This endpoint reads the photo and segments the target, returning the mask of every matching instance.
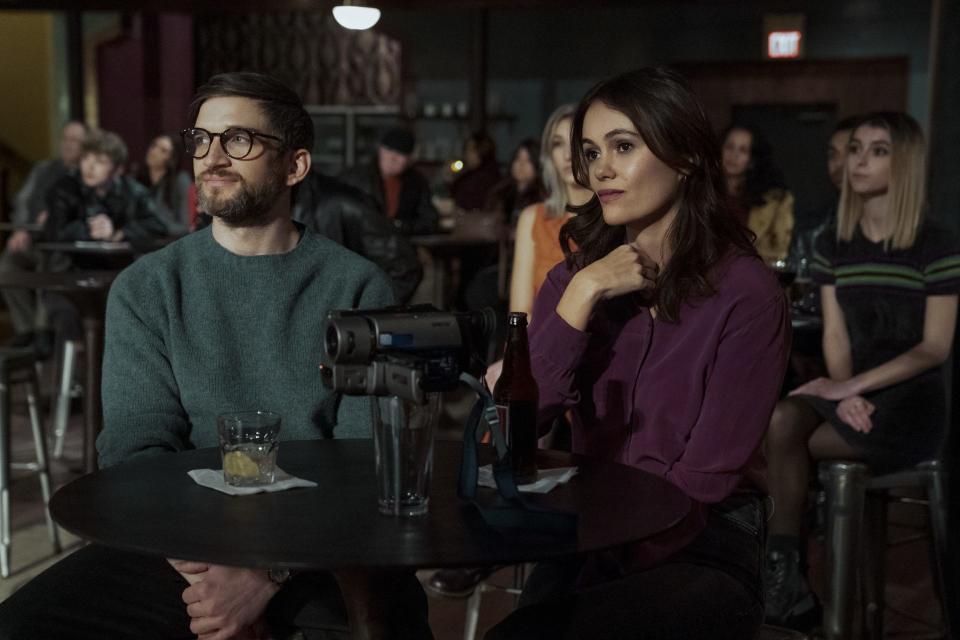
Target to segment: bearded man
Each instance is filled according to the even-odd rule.
[[[103,377],[104,429],[97,441],[101,467],[192,448],[217,446],[216,414],[226,411],[269,409],[283,414],[283,439],[371,436],[371,412],[366,398],[341,397],[323,387],[317,365],[323,348],[322,321],[330,309],[381,307],[392,301],[389,279],[370,262],[290,219],[292,193],[310,170],[314,127],[297,94],[273,77],[252,73],[219,74],[199,89],[191,107],[192,127],[183,131],[186,151],[193,157],[199,197],[213,224],[135,262],[115,280],[108,299]],[[0,605],[0,638],[199,638],[207,640],[234,638],[349,638],[351,630],[345,616],[360,607],[365,617],[373,616],[372,632],[391,638],[430,638],[425,597],[413,574],[396,574],[371,581],[392,591],[392,599],[367,612],[369,578],[315,572],[268,571],[152,557],[90,545],[61,561]]]

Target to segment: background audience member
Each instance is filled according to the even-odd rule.
[[[167,234],[171,236],[180,236],[186,234],[190,227],[190,220],[188,192],[192,181],[189,175],[180,169],[183,151],[179,136],[161,134],[154,138],[149,145],[144,161],[136,173],[136,179],[148,189],[156,207],[158,214],[167,226]]]
[[[65,124],[61,132],[58,158],[41,161],[33,167],[24,184],[15,197],[11,222],[18,225],[35,224],[45,224],[48,215],[47,206],[47,193],[59,179],[76,172],[80,160],[81,148],[86,131],[85,125],[75,120]],[[0,257],[0,271],[12,272],[36,271],[41,257],[32,247],[31,234],[25,230],[17,230],[12,233],[7,241],[5,250]],[[29,289],[2,289],[3,297],[8,307],[15,331],[19,334],[26,334],[34,329],[38,322],[43,325],[43,319],[38,317],[35,294]]]
[[[755,245],[761,257],[769,262],[785,258],[789,249],[794,223],[794,197],[787,189],[782,173],[774,163],[770,146],[759,132],[745,125],[733,124],[722,135],[722,159],[727,191],[736,215],[756,236]]]
[[[303,223],[312,230],[363,256],[381,268],[390,278],[396,300],[401,304],[409,301],[421,280],[423,272],[416,250],[391,222],[381,214],[375,202],[360,190],[313,169],[297,187],[293,210],[293,219]]]
[[[127,156],[127,147],[118,135],[111,132],[91,131],[83,141],[79,176],[64,176],[51,187],[47,199],[49,215],[45,225],[47,238],[54,241],[96,240],[101,241],[128,241],[135,244],[166,235],[167,227],[159,216],[147,189],[123,172]],[[78,255],[72,259],[75,266],[83,268],[97,268],[102,266],[102,258]]]
[[[597,194],[565,225],[560,238],[567,259],[551,270],[536,299],[530,335],[531,366],[539,387],[538,425],[545,427],[565,411],[572,416],[574,453],[639,468],[658,475],[681,489],[692,501],[688,515],[662,535],[602,552],[576,555],[538,564],[526,582],[518,608],[487,634],[488,640],[585,637],[702,638],[740,640],[754,637],[763,618],[761,567],[764,522],[761,441],[780,389],[789,350],[789,309],[775,277],[758,258],[745,230],[726,209],[716,140],[700,103],[679,75],[663,68],[648,68],[618,76],[593,87],[579,103],[573,122],[573,167],[577,182]]]
[[[875,472],[887,472],[937,456],[947,419],[943,364],[951,355],[960,286],[960,248],[949,229],[925,216],[925,145],[919,125],[906,114],[884,112],[866,116],[853,132],[849,142],[844,180],[836,223],[817,238],[812,274],[821,287],[823,326],[823,352],[829,376],[802,385],[776,406],[766,440],[770,491],[777,505],[770,520],[766,588],[766,616],[780,625],[809,629],[819,617],[819,607],[805,580],[800,563],[801,524],[812,460],[847,459],[866,461]]]
[[[816,236],[830,225],[835,219],[840,192],[842,188],[845,163],[850,135],[859,121],[860,116],[852,116],[840,120],[834,128],[828,141],[826,152],[828,176],[836,191],[827,202],[821,204],[805,218],[808,222],[804,225],[798,222],[794,230],[791,253],[797,260],[810,258],[813,250],[813,242]]]
[[[493,189],[500,180],[500,172],[496,158],[496,146],[490,135],[485,132],[474,132],[465,140],[463,150],[463,169],[453,177],[450,189],[456,207],[464,211],[482,210]]]
[[[571,149],[571,128],[575,105],[562,105],[551,114],[543,131],[540,158],[547,195],[545,200],[531,205],[523,210],[518,221],[511,279],[509,310],[531,314],[534,300],[549,271],[565,258],[559,240],[561,227],[573,214],[567,207],[585,205],[593,195],[591,191],[578,184],[573,175]]]
[[[341,176],[342,180],[368,194],[376,203],[378,207],[404,235],[434,234],[438,228],[438,213],[431,200],[431,193],[427,179],[412,166],[411,159],[416,142],[412,133],[405,129],[395,128],[386,132],[380,141],[375,162],[365,165],[359,165],[347,171]]]
[[[544,196],[544,186],[541,178],[540,149],[539,142],[531,137],[520,143],[512,157],[509,175],[494,187],[484,207],[484,211],[498,211],[502,213],[504,225],[515,227],[521,211],[531,204],[541,201]]]

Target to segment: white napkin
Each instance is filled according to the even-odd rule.
[[[275,471],[275,481],[271,484],[258,486],[240,487],[229,485],[224,481],[222,469],[200,469],[188,471],[188,475],[199,485],[232,495],[247,495],[265,492],[276,492],[299,487],[318,487],[317,483],[292,476],[277,467]]]
[[[538,470],[538,478],[534,483],[518,485],[518,491],[532,493],[547,493],[559,485],[568,482],[577,472],[577,467],[559,468]],[[496,489],[496,484],[493,476],[492,465],[488,464],[479,468],[478,479],[478,485]]]

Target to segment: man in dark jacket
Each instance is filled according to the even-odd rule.
[[[312,170],[305,180],[298,185],[293,211],[293,219],[375,263],[390,277],[396,300],[401,303],[408,302],[422,278],[423,272],[415,249],[379,211],[375,202],[361,190]]]
[[[376,161],[371,164],[355,167],[342,175],[341,179],[363,191],[373,198],[381,212],[405,235],[436,234],[438,227],[438,213],[431,200],[430,188],[425,177],[411,166],[410,158],[415,146],[415,139],[409,131],[400,128],[388,131],[381,139]]]
[[[122,173],[127,156],[126,146],[119,136],[110,132],[93,131],[84,139],[79,176],[66,176],[54,183],[47,196],[48,218],[45,225],[45,237],[51,241],[101,241],[112,242],[127,241],[134,245],[141,245],[166,234],[166,226],[158,214],[146,188]],[[107,266],[90,257],[76,257],[73,265],[84,268],[95,268]]]
[[[43,225],[48,217],[46,197],[51,186],[64,176],[75,174],[78,170],[83,140],[86,134],[86,125],[77,121],[70,121],[64,125],[61,134],[59,157],[39,162],[32,169],[23,186],[14,198],[14,207],[10,222],[17,226],[25,226],[33,224]],[[27,229],[19,229],[12,232],[0,257],[0,272],[9,273],[33,272],[37,270],[41,262],[42,254],[32,246],[34,240]],[[38,315],[35,292],[22,288],[11,288],[0,291],[6,303],[16,332],[24,336],[46,322],[41,309]]]

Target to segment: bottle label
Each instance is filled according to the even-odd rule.
[[[526,401],[515,401],[508,404],[496,404],[497,411],[500,422],[500,428],[511,454],[511,458],[514,470],[519,480],[532,481],[536,476],[536,454],[537,444],[536,421],[536,404]]]

